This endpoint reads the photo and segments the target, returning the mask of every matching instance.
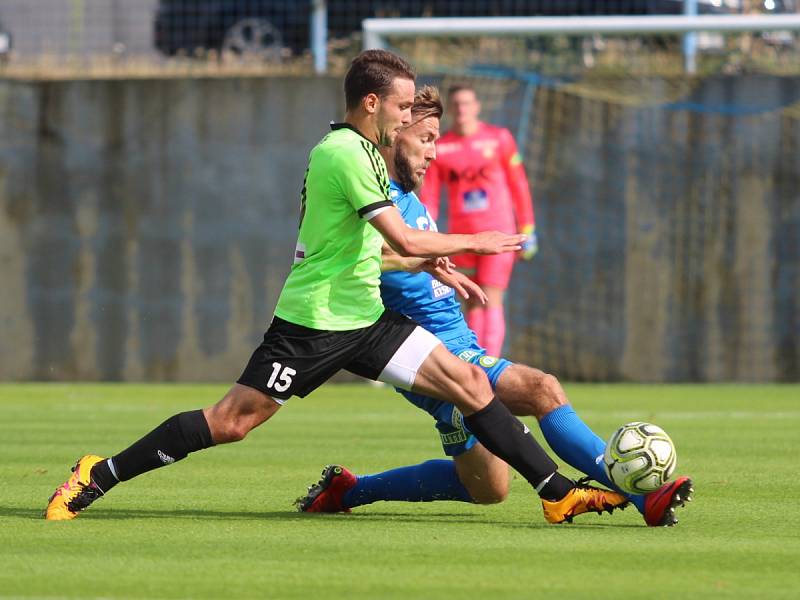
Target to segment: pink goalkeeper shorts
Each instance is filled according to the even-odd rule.
[[[502,254],[481,256],[472,254],[463,254],[452,257],[452,261],[466,274],[481,287],[487,286],[498,288],[503,290],[507,289],[516,257],[515,253],[510,252]]]

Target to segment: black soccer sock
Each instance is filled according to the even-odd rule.
[[[146,472],[178,461],[186,457],[189,453],[207,448],[214,445],[209,427],[202,409],[178,414],[171,417],[135,443],[112,458],[116,473],[116,478],[120,481],[126,481]],[[108,466],[101,468],[107,463],[99,463],[98,476],[105,476],[105,469],[109,469],[108,475],[112,475]],[[97,482],[100,487],[105,491],[101,484]],[[92,474],[94,478],[94,468]]]
[[[469,429],[488,450],[505,461],[521,474],[537,491],[542,498],[549,500],[557,500],[563,497],[574,485],[571,481],[557,472],[558,467],[533,437],[527,427],[510,413],[507,407],[495,397],[489,404],[480,410],[464,418],[465,423]]]
[[[112,471],[107,459],[98,463],[92,468],[90,476],[92,481],[98,486],[103,494],[107,493],[112,488],[120,481],[118,479]]]

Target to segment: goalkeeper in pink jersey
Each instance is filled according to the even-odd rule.
[[[528,182],[514,139],[507,129],[490,125],[479,120],[480,106],[474,89],[465,85],[455,85],[448,90],[448,113],[451,117],[453,127],[436,143],[436,157],[426,174],[420,197],[435,221],[438,215],[441,184],[447,185],[449,233],[473,233],[490,229],[511,233],[519,232],[528,236],[518,256],[530,260],[538,250],[532,199]],[[513,252],[491,256],[460,255],[453,257],[453,262],[483,289],[488,298],[485,307],[475,300],[467,301],[466,314],[468,325],[478,335],[478,343],[484,347],[489,355],[497,356],[501,354],[505,333],[503,301],[515,260]]]

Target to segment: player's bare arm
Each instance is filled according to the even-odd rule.
[[[482,255],[500,254],[506,252],[517,252],[520,248],[525,236],[517,234],[507,234],[497,231],[488,231],[470,235],[462,234],[443,234],[409,228],[405,223],[399,211],[395,207],[391,207],[371,219],[370,222],[382,235],[391,248],[404,257],[420,257],[431,258],[448,256],[461,253],[472,253]]]
[[[487,299],[485,294],[481,288],[466,276],[454,269],[454,265],[447,258],[429,259],[414,257],[402,257],[397,253],[385,242],[382,248],[382,272],[395,271],[416,272],[425,271],[444,284],[452,288],[465,299],[473,297],[481,303],[485,303]]]
[[[393,271],[419,272],[424,264],[429,259],[425,258],[400,256],[387,242],[384,242],[382,248],[382,256],[381,254],[382,264],[381,268],[382,272]]]

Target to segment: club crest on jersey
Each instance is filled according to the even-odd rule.
[[[463,212],[473,212],[484,211],[488,209],[489,205],[488,195],[486,191],[482,189],[475,189],[464,192],[462,208]]]

